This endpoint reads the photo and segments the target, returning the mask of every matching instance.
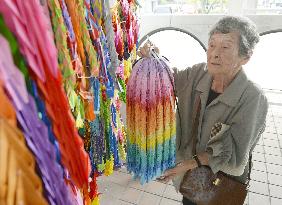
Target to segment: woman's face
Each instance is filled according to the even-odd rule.
[[[239,54],[239,34],[235,32],[231,32],[226,34],[220,33],[216,33],[212,35],[209,41],[207,52],[207,60],[208,72],[212,75],[224,75],[228,76],[231,74],[236,73],[240,70],[241,66],[247,63],[249,59],[248,57],[240,57]]]

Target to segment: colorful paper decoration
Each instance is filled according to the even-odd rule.
[[[136,59],[136,49],[138,42],[138,38],[139,26],[136,14],[139,5],[138,5],[137,1],[119,0],[121,1],[117,1],[111,10],[112,23],[114,34],[115,32],[114,39],[117,54],[120,61],[119,66],[115,68],[116,75],[118,83],[119,89],[119,96],[122,101],[126,103],[126,84],[132,68],[132,64]],[[106,37],[110,40],[114,36],[110,35]],[[111,51],[110,56],[116,57],[111,54],[113,50],[109,50]]]
[[[50,204],[63,204],[62,196],[66,198],[64,203],[68,205],[70,198],[66,195],[68,188],[61,197],[57,195],[63,186],[62,180],[66,180],[75,193],[78,187],[83,194],[85,204],[99,204],[96,181],[96,177],[103,173],[108,176],[126,160],[125,146],[126,142],[126,135],[120,112],[121,100],[126,101],[126,83],[131,71],[132,63],[136,58],[136,50],[138,27],[136,15],[136,1],[118,1],[120,12],[117,17],[119,31],[115,36],[112,24],[112,12],[109,7],[109,1],[103,0],[49,0],[40,2],[35,0],[24,1],[16,0],[2,0],[0,4],[0,12],[3,16],[8,27],[15,35],[19,44],[14,44],[9,40],[15,62],[25,77],[25,83],[19,72],[9,73],[9,77],[19,78],[19,85],[26,84],[28,91],[20,88],[17,84],[9,79],[5,79],[5,83],[13,84],[13,88],[9,88],[16,108],[18,119],[30,146],[36,157],[48,198]],[[56,177],[46,171],[48,166],[43,164],[45,162],[54,166]],[[29,136],[24,132],[31,132],[31,122],[40,127]],[[123,46],[123,53],[118,61],[117,54],[118,46]],[[43,132],[42,137],[44,138],[33,144],[39,136],[39,129]],[[38,151],[45,142],[47,150],[42,147],[42,153]],[[50,159],[44,154],[51,149]],[[114,40],[119,40],[123,37],[116,48]],[[27,182],[20,178],[21,182],[20,187]],[[59,183],[52,183],[55,177]],[[89,158],[83,148],[88,152]],[[4,34],[6,39],[10,37]],[[79,137],[77,128],[82,139]]]
[[[92,170],[90,177],[94,177],[98,173],[103,173],[108,176],[112,173],[114,168],[121,166],[122,162],[126,160],[125,147],[124,147],[126,140],[125,131],[120,114],[120,102],[118,92],[115,91],[115,72],[109,73],[109,71],[115,70],[115,65],[110,57],[108,45],[113,45],[113,42],[108,43],[103,30],[110,31],[110,29],[103,29],[103,25],[106,10],[102,8],[106,1],[98,1],[88,0],[75,2],[66,0],[49,0],[49,6],[56,45],[58,52],[60,68],[63,73],[67,72],[74,83],[69,86],[65,86],[70,84],[70,80],[64,76],[66,83],[64,83],[73,115],[76,119],[76,124],[84,141],[84,146],[90,157]],[[74,60],[76,55],[80,59],[80,54],[73,45],[79,45],[85,48],[85,44],[91,42],[94,49],[98,64],[98,76],[94,75],[91,68],[88,64],[89,58],[93,58],[93,54],[84,49],[84,56],[86,64],[82,64],[81,70],[76,68],[77,64],[73,65],[73,73],[70,69],[69,62],[69,57],[65,58],[59,58],[71,54],[70,58]],[[91,190],[96,187],[93,178],[92,180],[90,190],[92,197],[95,197],[97,190]],[[79,107],[77,102],[82,99],[82,107]],[[69,10],[75,6],[80,6],[80,9]],[[87,26],[88,33],[83,32]],[[81,24],[86,24],[80,27],[77,26]],[[79,12],[83,9],[86,12]],[[82,18],[85,20],[77,21]],[[116,53],[115,47],[114,52]]]
[[[0,107],[4,106],[5,109],[0,109],[0,204],[12,205],[17,204],[30,204],[47,205],[47,202],[42,194],[43,189],[41,181],[35,172],[35,161],[30,151],[25,144],[25,139],[21,131],[17,128],[16,115],[12,105],[4,92],[2,83],[0,80]]]
[[[175,165],[175,142],[176,134],[175,111],[175,98],[173,90],[173,78],[168,66],[167,65],[164,60],[156,58],[145,58],[140,60],[135,64],[127,85],[127,103],[126,107],[127,119],[127,169],[134,174],[135,178],[139,178],[142,184],[154,179],[162,174],[167,169]]]
[[[0,203],[8,205],[21,204],[30,204],[46,205],[48,204],[42,194],[43,190],[42,185],[40,178],[36,175],[35,170],[35,162],[33,157],[30,151],[25,145],[25,141],[23,135],[17,127],[7,122],[5,118],[0,118],[0,185]]]
[[[73,200],[67,187],[64,181],[62,168],[56,163],[56,155],[55,150],[48,138],[48,129],[44,123],[39,119],[34,100],[27,92],[23,76],[13,63],[11,53],[8,42],[0,34],[0,73],[3,80],[3,85],[10,98],[17,115],[18,122],[22,130],[28,145],[32,152],[35,154],[37,163],[42,177],[48,200],[50,204],[57,204],[72,203]]]
[[[62,77],[58,69],[57,57],[57,53],[50,31],[47,20],[38,1],[12,1],[4,0],[0,2],[0,12],[2,13],[7,25],[16,36],[20,46],[20,50],[26,60],[33,78],[40,91],[40,95],[45,103],[47,112],[53,128],[54,133],[60,145],[61,154],[63,163],[69,171],[73,182],[74,182],[77,187],[87,189],[88,185],[88,179],[90,171],[90,163],[89,158],[83,147],[83,143],[79,136],[75,127],[75,123],[71,114],[65,93],[62,86]],[[24,92],[21,93],[25,103],[29,101],[28,95],[23,96]],[[33,106],[31,103],[26,106]]]
[[[104,0],[103,14],[104,24],[104,29],[107,41],[106,39],[106,41],[109,52],[111,63],[109,69],[109,73],[113,76],[115,76],[116,70],[118,68],[119,64],[118,56],[116,51],[115,42],[115,34],[113,29],[112,20],[112,15],[110,7],[109,2],[108,0]]]
[[[99,62],[97,61],[97,57],[96,52],[92,44],[87,26],[86,20],[84,15],[83,15],[85,11],[84,1],[80,0],[75,1],[71,0],[65,0],[67,8],[71,18],[71,23],[72,21],[74,31],[76,35],[76,40],[78,47],[78,51],[83,63],[84,69],[88,67],[91,72],[90,75],[97,76],[98,76]],[[85,56],[85,51],[87,54],[87,56]]]

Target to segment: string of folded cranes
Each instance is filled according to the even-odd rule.
[[[0,189],[2,199],[11,204],[22,197],[12,198],[13,193],[20,197],[20,189],[11,178],[13,172],[8,172],[12,167],[21,169],[30,180],[20,176],[15,177],[22,184],[27,183],[41,195],[43,186],[45,196],[49,204],[90,204],[99,204],[96,179],[101,174],[110,175],[114,168],[120,167],[123,162],[127,162],[128,171],[133,172],[135,177],[140,179],[142,184],[158,176],[166,169],[174,165],[175,157],[175,125],[173,84],[171,74],[165,62],[160,59],[141,59],[134,67],[134,71],[129,79],[133,63],[136,59],[136,50],[139,26],[136,14],[139,2],[132,0],[118,0],[112,9],[107,0],[49,0],[45,1],[33,0],[24,1],[18,0],[1,0],[0,5],[0,95],[4,106],[12,109],[5,110],[0,109],[0,125],[8,130],[15,130],[14,139],[25,139],[29,149],[23,152],[32,152],[35,159],[28,157],[20,159],[11,154],[5,156],[11,160],[1,160],[2,173],[0,179],[0,188],[8,184],[8,189]],[[121,101],[127,101],[127,130],[123,124],[120,113]],[[6,144],[0,144],[12,153],[18,149],[5,137],[13,132],[4,132],[0,139],[5,139]],[[39,181],[34,173],[35,160],[44,186]],[[27,204],[34,203],[32,195],[26,195]],[[38,197],[36,204],[46,204],[44,197]],[[11,166],[8,161],[13,161],[15,165]],[[32,186],[29,181],[35,181]],[[127,159],[125,149],[127,148]]]

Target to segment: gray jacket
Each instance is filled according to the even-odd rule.
[[[177,152],[176,156],[177,162],[187,159],[191,159],[192,155],[192,145],[191,132],[193,107],[196,96],[200,95],[201,103],[201,109],[199,121],[198,133],[197,154],[206,151],[209,153],[209,165],[214,173],[221,171],[232,176],[241,182],[245,182],[247,178],[249,153],[251,153],[265,128],[265,123],[268,107],[268,102],[263,92],[259,87],[249,80],[242,69],[235,78],[222,94],[220,95],[207,106],[206,105],[212,81],[211,75],[207,71],[205,62],[182,71],[174,70],[174,75],[176,94],[178,98],[179,110],[180,117],[177,118]],[[222,130],[215,136],[211,138],[211,130],[215,123],[222,123]],[[175,178],[173,181],[177,189],[184,175]],[[180,131],[181,126],[182,132]]]

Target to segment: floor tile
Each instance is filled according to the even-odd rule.
[[[267,133],[277,134],[276,130],[271,129],[266,127],[265,130],[266,134]]]
[[[282,124],[282,117],[280,116],[281,117],[274,118],[275,124],[276,124],[276,128],[280,131],[282,130],[281,126]]]
[[[115,183],[111,183],[111,184],[108,188],[106,193],[107,195],[111,195],[116,198],[119,199],[120,197],[124,192],[126,188],[125,187]]]
[[[166,182],[167,183],[161,182],[162,183],[168,185],[173,185],[173,183],[171,179],[170,181]],[[159,182],[158,180],[154,180],[154,181],[158,181]]]
[[[267,166],[267,172],[270,173],[281,175],[282,175],[282,167],[280,165],[266,164]]]
[[[135,205],[135,203],[130,203],[125,201],[119,200],[115,202],[118,203],[115,205]],[[114,205],[114,204],[113,203],[113,205]]]
[[[160,205],[181,205],[182,203],[178,201],[173,200],[164,198],[162,198]]]
[[[270,205],[270,201],[268,196],[266,196],[254,193],[249,193],[249,205]]]
[[[261,153],[253,152],[252,156],[253,158],[252,159],[257,161],[264,162],[265,162],[265,157],[263,153]]]
[[[106,190],[107,192],[108,186],[110,186],[111,182],[108,181],[103,179],[102,177],[98,177],[97,179],[97,183],[99,192],[104,193]]]
[[[147,193],[144,192],[138,204],[139,205],[158,205],[160,203],[161,199],[161,197],[153,194]]]
[[[270,130],[275,129],[275,121],[274,116],[270,116],[268,117],[267,118],[267,122],[265,128],[265,130]]]
[[[282,198],[282,187],[273,185],[269,185],[270,193],[271,196],[273,197]]]
[[[262,145],[260,146],[264,145],[264,142],[262,136],[257,143],[257,145]]]
[[[145,191],[149,193],[152,193],[157,195],[162,196],[164,192],[167,185],[163,183],[155,181],[151,181],[153,182],[148,183],[145,188]]]
[[[279,148],[279,142],[277,138],[276,140],[270,139],[264,139],[264,145],[267,146],[272,147]]]
[[[132,180],[128,183],[128,187],[134,188],[140,190],[144,190],[146,188],[146,184],[142,185],[141,184],[139,180]]]
[[[274,121],[270,123],[266,123],[266,127],[270,129],[275,129],[275,121]]]
[[[109,176],[108,180],[115,183],[120,185],[126,187],[131,180],[132,180],[132,176],[131,175],[126,173],[120,172],[115,171],[112,175]]]
[[[254,149],[254,152],[260,153],[264,153],[264,149],[263,146],[259,145],[256,145]]]
[[[268,114],[267,115],[267,122],[270,123],[273,121],[274,121],[274,116],[272,112],[272,111],[269,110]]]
[[[282,165],[282,157],[280,156],[269,155],[265,155],[266,161],[268,163],[277,164],[278,165]],[[282,167],[281,168],[282,170]]]
[[[179,201],[181,201],[183,197],[182,196],[180,193],[177,193],[174,187],[175,186],[168,185],[166,188],[166,189],[163,196],[167,198]]]
[[[280,140],[279,138],[279,146],[281,150],[282,148],[282,139]]]
[[[267,183],[264,183],[251,180],[250,185],[250,191],[253,192],[260,194],[268,195],[269,194],[268,185]]]
[[[277,140],[278,138],[277,134],[267,133],[263,133],[263,138],[266,139],[272,139]]]
[[[266,126],[272,126],[274,123],[274,118],[272,117],[267,117],[266,120],[267,124],[266,122]],[[264,134],[266,133],[265,131]]]
[[[253,161],[253,169],[256,170],[266,172],[266,164],[263,162]]]
[[[97,178],[97,182],[102,181],[106,181],[110,178],[108,176],[102,175]]]
[[[118,171],[120,172],[127,173],[127,169],[126,166],[122,166]]]
[[[268,174],[268,180],[270,184],[272,184],[282,186],[282,176],[280,175],[272,174]],[[282,167],[281,170],[282,172]]]
[[[101,205],[107,205],[111,204],[114,205],[119,203],[117,198],[114,197],[110,195],[104,194],[100,194],[99,198],[100,204]]]
[[[268,173],[255,170],[252,170],[251,173],[251,179],[253,180],[267,183],[267,174]]]
[[[127,202],[139,204],[138,203],[143,193],[143,191],[132,188],[128,188],[130,187],[126,188],[124,192],[120,198],[122,200]]]
[[[265,154],[267,154],[281,156],[281,152],[279,148],[270,147],[266,146],[264,146]]]
[[[272,198],[271,199],[271,205],[282,205],[282,199]]]

